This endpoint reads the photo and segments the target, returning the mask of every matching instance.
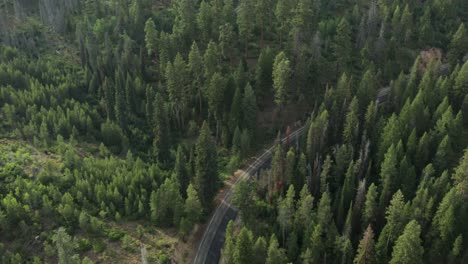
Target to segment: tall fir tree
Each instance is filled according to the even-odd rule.
[[[374,264],[378,263],[377,260],[375,249],[374,233],[372,229],[371,225],[369,225],[364,233],[363,238],[360,240],[358,249],[355,257],[353,263],[356,264]]]
[[[402,235],[398,238],[393,249],[392,258],[389,263],[392,264],[397,264],[412,263],[416,264],[423,263],[423,256],[424,250],[422,246],[422,241],[420,237],[421,233],[421,226],[414,220],[407,224],[404,230]]]
[[[211,135],[211,132],[207,122],[204,122],[200,131],[200,134],[197,140],[195,150],[195,171],[194,186],[198,193],[198,195],[205,210],[209,210],[210,207],[219,186],[220,182],[218,175],[217,158],[217,152],[215,143]]]

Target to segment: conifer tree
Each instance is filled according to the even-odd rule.
[[[267,254],[267,246],[268,248],[267,242],[263,236],[260,236],[256,241],[253,248],[253,261],[250,263],[257,264],[263,264],[266,262]]]
[[[246,157],[248,155],[251,148],[251,133],[247,130],[249,129],[244,129],[242,132],[240,140],[241,146],[240,150],[242,151],[240,152],[242,157]]]
[[[145,32],[145,38],[146,48],[148,55],[148,56],[152,57],[156,52],[158,48],[157,46],[158,40],[158,32],[155,25],[154,21],[150,18],[146,21],[144,30]]]
[[[290,185],[287,192],[286,197],[282,198],[280,198],[278,209],[278,215],[277,220],[280,226],[281,226],[282,231],[283,245],[286,239],[286,232],[290,230],[292,227],[294,218],[295,210],[294,201],[295,193],[294,186]]]
[[[397,182],[396,176],[397,178],[398,169],[397,164],[398,164],[396,148],[393,144],[385,155],[385,157],[381,167],[381,174],[380,172],[382,189],[379,205],[380,204],[379,208],[385,208],[385,207],[390,199],[391,194],[395,191]]]
[[[153,142],[153,146],[154,154],[158,161],[163,162],[169,160],[170,139],[169,126],[167,118],[166,104],[163,100],[161,95],[158,93],[155,98],[154,103],[155,108],[153,114],[154,121],[153,124],[153,131],[154,135]]]
[[[343,133],[343,142],[348,144],[352,144],[352,145],[356,144],[359,136],[359,105],[358,101],[356,97],[354,97],[350,104],[348,108],[348,114],[347,112]]]
[[[371,225],[369,225],[364,233],[363,238],[360,240],[358,249],[353,263],[356,264],[376,264],[377,262],[376,254],[375,249],[374,233],[372,229]]]
[[[403,230],[405,225],[407,222],[407,216],[404,207],[404,198],[402,193],[399,189],[394,195],[386,211],[386,220],[387,222],[380,234],[376,247],[379,259],[384,261],[388,259],[389,254],[394,243]]]
[[[295,153],[293,148],[289,148],[291,149],[286,153],[285,166],[285,174],[286,184],[288,185],[290,184],[295,187],[293,184],[294,180],[294,176],[295,170],[294,172],[296,159],[295,157]]]
[[[346,18],[342,18],[338,25],[336,33],[333,42],[333,52],[336,62],[336,76],[340,76],[342,72],[348,69],[349,64],[351,59],[351,51],[352,47],[351,36],[351,29],[349,23]]]
[[[254,1],[250,0],[240,0],[239,5],[237,9],[237,23],[239,30],[239,34],[242,39],[244,43],[244,47],[245,57],[247,57],[248,48],[248,44],[252,35],[255,23],[255,5]]]
[[[208,210],[210,207],[219,185],[219,181],[217,165],[217,154],[216,147],[207,122],[204,122],[200,131],[200,134],[197,140],[195,150],[195,172],[194,185],[204,209]]]
[[[224,246],[222,250],[223,259],[224,263],[229,264],[233,264],[235,263],[234,258],[234,254],[236,245],[235,241],[234,232],[234,221],[230,220],[227,225],[226,230],[225,241]]]
[[[188,220],[191,225],[192,225],[198,221],[199,221],[201,217],[203,212],[203,208],[199,199],[196,191],[192,184],[189,184],[186,191],[187,195],[187,199],[185,201],[184,211],[186,219]]]
[[[251,136],[255,135],[256,125],[257,108],[257,104],[255,94],[249,82],[245,87],[244,91],[244,95],[242,101],[243,122],[242,123],[245,128],[252,132]]]
[[[220,26],[219,32],[219,36],[218,40],[220,48],[220,51],[223,57],[232,61],[233,59],[236,41],[235,41],[237,36],[233,26],[229,23]]]
[[[195,2],[191,0],[180,0],[178,1],[172,2],[174,6],[175,15],[175,19],[173,27],[173,33],[178,37],[179,37],[181,42],[186,40],[193,39],[194,35],[196,32],[196,16],[197,12],[195,10]]]
[[[234,253],[234,262],[240,264],[248,264],[252,263],[253,257],[254,259],[253,250],[253,236],[251,232],[251,231],[244,227],[243,227],[237,237],[236,245]]]
[[[452,149],[450,139],[448,135],[446,135],[442,140],[437,148],[437,150],[434,157],[433,163],[438,172],[442,172],[447,169],[452,156]]]
[[[320,176],[320,193],[322,194],[326,192],[329,192],[329,179],[331,171],[332,163],[333,162],[330,156],[331,155],[327,155],[323,164]]]
[[[211,39],[212,31],[213,31],[212,27],[214,18],[213,15],[212,11],[212,7],[209,2],[203,0],[200,4],[199,10],[196,21],[197,23],[198,29],[201,33],[202,38],[203,42],[207,42]]]
[[[352,200],[354,192],[356,188],[356,183],[355,166],[354,161],[351,161],[351,162],[348,167],[345,177],[345,179],[341,188],[340,200],[338,210],[337,218],[337,222],[341,227],[344,222],[342,221],[345,217],[344,213],[345,214],[349,208],[348,206],[348,202]]]
[[[260,103],[264,101],[266,96],[270,93],[272,85],[273,71],[273,61],[274,59],[272,50],[268,47],[262,50],[258,59],[256,67],[255,76],[255,93],[259,99],[256,101]]]
[[[275,58],[273,66],[273,85],[275,97],[275,102],[281,109],[287,102],[289,97],[289,93],[290,87],[289,81],[291,74],[291,68],[289,59],[286,56],[284,52],[280,52]]]
[[[287,257],[285,252],[284,249],[280,248],[279,247],[278,241],[275,235],[273,234],[270,239],[268,250],[267,257],[265,264],[282,264],[287,263]]]
[[[297,200],[297,205],[295,217],[294,216],[295,222],[295,226],[296,230],[305,230],[310,223],[313,217],[314,197],[310,194],[308,190],[307,185],[304,185],[300,193],[300,196],[298,202]]]
[[[197,42],[193,41],[188,57],[188,68],[190,75],[190,80],[192,80],[191,86],[192,90],[196,90],[196,97],[198,101],[199,105],[199,111],[202,112],[202,107],[203,95],[202,91],[203,75],[204,74],[203,67],[203,59],[201,55],[198,47]]]
[[[189,185],[190,181],[190,177],[187,170],[186,164],[187,164],[185,155],[181,145],[179,145],[177,149],[175,160],[174,171],[175,177],[179,183],[180,189],[180,193],[181,193],[183,197],[187,197],[187,193],[186,192],[187,188]]]
[[[468,50],[468,34],[465,27],[463,23],[461,23],[457,30],[452,37],[447,56],[450,63],[453,65],[457,64],[461,57],[465,55]]]
[[[272,14],[272,4],[273,4],[272,0],[257,0],[254,5],[254,9],[256,21],[256,23],[260,28],[260,47],[264,48],[263,47],[267,24],[270,21],[271,24]]]
[[[460,109],[461,106],[463,102],[465,95],[468,94],[468,61],[463,64],[463,65],[458,74],[455,80],[455,84],[453,88],[451,101],[452,101],[455,107],[455,109]]]
[[[282,45],[285,38],[286,38],[286,33],[290,31],[289,30],[291,25],[291,14],[294,8],[294,1],[290,0],[281,0],[277,1],[274,13],[279,24],[277,30],[279,34],[279,39],[280,45]]]
[[[80,263],[79,257],[78,254],[75,254],[76,245],[74,240],[73,242],[72,238],[67,233],[65,229],[66,228],[60,227],[55,233],[53,237],[53,241],[55,242],[57,248],[58,256],[58,263],[61,264],[76,264]]]
[[[214,73],[218,71],[219,67],[219,62],[220,58],[219,54],[218,47],[215,42],[211,41],[210,40],[203,56],[203,60],[204,76],[205,80],[211,80],[212,77]]]
[[[423,263],[423,256],[424,250],[422,246],[422,242],[420,237],[421,233],[421,226],[414,220],[407,224],[404,230],[402,235],[398,238],[393,249],[392,258],[389,263],[392,264],[397,264],[412,263],[416,264]]]

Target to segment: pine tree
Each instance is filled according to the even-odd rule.
[[[276,4],[275,11],[274,11],[276,18],[279,23],[277,30],[278,33],[279,31],[279,39],[280,45],[282,45],[284,40],[286,37],[286,33],[289,32],[291,24],[291,18],[292,12],[294,8],[294,1],[290,0],[279,0]]]
[[[154,154],[158,161],[164,162],[168,160],[170,155],[169,153],[170,145],[170,139],[169,126],[167,118],[166,104],[163,100],[161,95],[158,93],[155,98],[154,103],[155,108],[153,114],[154,121],[153,132],[154,133],[153,144]]]
[[[233,60],[233,55],[234,57],[233,50],[235,49],[236,39],[237,36],[233,26],[229,23],[220,26],[219,32],[219,36],[218,40],[222,56],[226,59]]]
[[[362,238],[359,243],[359,247],[356,255],[354,260],[354,264],[371,264],[378,263],[377,260],[375,250],[374,233],[370,225],[369,225],[366,230]]]
[[[251,133],[246,129],[245,128],[242,132],[240,140],[241,146],[240,151],[241,149],[241,157],[247,157],[248,153],[249,154],[251,147]]]
[[[320,1],[298,0],[296,7],[293,11],[294,15],[292,19],[292,24],[293,28],[292,33],[296,36],[292,36],[300,42],[307,42],[310,40],[314,25],[317,21],[316,17],[320,10]]]
[[[435,154],[434,158],[433,163],[438,172],[442,172],[447,169],[452,156],[452,149],[450,139],[448,135],[446,135],[442,140],[439,145]]]
[[[203,58],[204,76],[205,80],[211,80],[213,74],[219,70],[219,63],[220,57],[218,47],[215,42],[211,41],[210,40],[203,56]]]
[[[57,248],[58,256],[58,263],[61,264],[76,264],[80,263],[79,256],[75,252],[76,247],[75,243],[72,239],[67,233],[65,229],[65,228],[62,227],[57,230],[56,230],[54,235],[53,236],[53,240],[55,243]]]
[[[265,264],[282,264],[287,263],[287,258],[284,249],[280,248],[279,247],[278,241],[275,235],[273,234],[270,239],[268,250],[267,257]]]
[[[283,245],[286,238],[286,232],[288,232],[292,227],[294,218],[295,210],[294,202],[295,192],[294,187],[295,186],[291,185],[289,187],[285,198],[280,198],[279,202],[278,203],[278,215],[277,220],[282,230]]]
[[[247,58],[248,44],[252,35],[255,23],[255,5],[254,1],[250,0],[240,0],[239,5],[237,9],[237,23],[239,30],[239,35],[243,40],[245,49],[244,51]]]
[[[252,132],[252,136],[255,135],[256,127],[257,105],[255,94],[249,82],[245,87],[244,91],[244,95],[242,101],[242,112],[243,120],[242,124],[243,124],[245,128]]]
[[[223,249],[222,248],[223,263],[230,264],[234,264],[234,254],[236,245],[235,241],[234,232],[234,221],[230,220],[227,225],[226,230],[225,241]]]
[[[241,152],[241,129],[240,131],[239,127],[236,127],[233,137],[232,142],[232,152],[238,154],[242,153]]]
[[[306,230],[313,217],[314,197],[310,194],[308,190],[307,185],[304,185],[300,193],[300,196],[298,202],[297,200],[297,205],[295,217],[294,216],[295,222],[295,229],[298,230]]]
[[[400,135],[401,131],[400,124],[398,118],[396,114],[392,114],[392,115],[387,121],[382,133],[380,137],[381,141],[378,148],[378,153],[377,162],[379,163],[383,162],[385,156],[392,144],[394,144],[399,141],[401,136]]]
[[[259,236],[255,243],[253,249],[253,261],[250,263],[257,264],[263,264],[266,262],[267,256],[267,246],[268,248],[267,242],[263,236],[260,237]]]
[[[334,38],[332,46],[333,48],[333,52],[336,62],[336,76],[340,76],[343,71],[347,70],[351,59],[352,44],[351,39],[351,29],[348,21],[344,18],[342,18],[337,28],[336,34]]]
[[[262,50],[258,59],[256,67],[255,76],[255,93],[257,96],[258,102],[263,102],[266,96],[271,93],[271,88],[273,84],[272,81],[273,75],[273,61],[274,59],[272,50],[268,47]]]
[[[187,189],[186,191],[187,195],[187,199],[185,201],[185,208],[184,210],[185,216],[191,225],[192,225],[198,221],[199,221],[201,217],[203,212],[203,208],[199,199],[196,191],[192,184],[190,184]]]
[[[359,135],[359,105],[358,101],[356,97],[354,97],[350,104],[348,108],[348,114],[347,112],[343,133],[343,142],[348,144],[355,145],[357,142]]]
[[[150,199],[151,219],[156,225],[168,227],[171,226],[176,226],[181,222],[180,220],[182,216],[184,208],[184,205],[182,197],[179,192],[179,188],[178,184],[176,180],[172,178],[167,178],[157,191],[153,191],[151,194]]]
[[[175,161],[174,170],[175,177],[178,181],[180,186],[180,193],[181,193],[183,197],[187,197],[187,195],[186,191],[188,186],[190,182],[190,178],[187,170],[186,163],[187,165],[185,154],[183,150],[181,145],[179,145],[177,149]]]
[[[354,191],[356,188],[356,183],[355,166],[354,161],[351,161],[351,162],[348,167],[345,177],[345,179],[341,188],[340,200],[338,209],[337,220],[337,225],[338,223],[341,227],[342,226],[345,215],[344,215],[349,208],[348,205],[351,200],[352,202],[353,194],[354,196]]]
[[[338,254],[335,258],[341,263],[351,263],[354,249],[353,248],[351,242],[349,238],[345,236],[340,236],[342,237],[337,238],[336,246],[336,250],[338,250]]]
[[[119,125],[122,129],[125,129],[127,124],[126,121],[127,111],[125,93],[125,88],[123,82],[123,77],[121,77],[121,74],[118,74],[119,77],[117,77],[115,91],[115,114],[116,120]]]
[[[243,227],[237,237],[236,246],[234,252],[234,262],[240,264],[248,264],[252,263],[253,257],[254,259],[253,250],[253,236],[251,232],[251,231],[244,227]]]
[[[233,205],[239,210],[243,223],[248,226],[253,225],[255,221],[255,218],[258,212],[256,210],[256,200],[257,198],[255,194],[255,185],[245,182],[241,182],[235,187],[232,201]]]
[[[272,161],[272,169],[273,183],[269,182],[271,190],[269,191],[277,192],[275,191],[280,191],[280,187],[282,186],[284,174],[284,168],[283,149],[281,144],[277,144],[276,148],[275,149]]]
[[[200,134],[196,142],[195,159],[195,173],[194,186],[198,193],[198,195],[205,210],[209,209],[219,186],[219,181],[217,165],[217,150],[208,125],[205,121],[200,131]]]
[[[458,74],[455,80],[455,84],[453,88],[451,99],[455,107],[455,109],[460,109],[461,106],[463,102],[465,95],[468,94],[468,61],[463,64],[463,65]]]
[[[337,235],[337,232],[334,220],[333,219],[333,215],[331,205],[331,201],[329,193],[325,192],[322,196],[319,202],[317,209],[317,226],[320,226],[320,228],[316,227],[315,231],[319,237],[317,239],[324,240],[319,243],[324,245],[323,249],[322,254],[317,253],[318,255],[323,257],[326,252],[330,252],[334,245],[335,239]]]
[[[421,226],[414,220],[407,224],[404,230],[402,235],[398,238],[393,249],[392,258],[389,263],[392,264],[399,264],[412,263],[416,264],[423,263],[423,256],[424,250],[422,246],[422,242],[420,237],[421,233]]]
[[[419,171],[423,169],[429,160],[430,150],[430,145],[432,140],[431,135],[426,132],[424,132],[424,133],[419,140],[417,149],[415,157],[415,165],[418,170]]]
[[[287,58],[284,52],[280,52],[275,58],[273,66],[273,85],[275,97],[275,103],[281,108],[286,104],[290,95],[289,94],[290,86],[289,82],[291,74],[290,62]]]
[[[333,162],[330,156],[331,155],[327,155],[323,164],[320,176],[320,193],[322,194],[326,192],[329,192],[329,179],[331,171],[332,164]]]
[[[450,63],[453,65],[457,64],[461,57],[465,55],[468,50],[468,34],[463,23],[461,23],[458,29],[454,34],[451,41],[448,52],[447,56]]]
[[[113,84],[106,78],[105,77],[103,85],[104,95],[106,106],[107,119],[114,120],[115,120],[115,88]]]
[[[271,24],[272,14],[272,8],[271,8],[273,3],[272,0],[256,0],[254,6],[254,11],[257,24],[260,28],[260,47],[264,48],[263,47],[264,40],[267,24],[269,20]]]
[[[224,100],[226,85],[226,81],[224,77],[220,73],[216,72],[212,76],[209,83],[207,91],[207,97],[209,110],[214,116],[217,120],[221,120],[221,116],[224,105]]]
[[[182,43],[183,41],[193,39],[194,35],[196,32],[196,16],[197,12],[195,10],[195,2],[191,0],[181,0],[173,2],[175,14],[175,20],[173,26],[173,32],[179,39]]]
[[[451,263],[456,263],[456,262],[459,258],[460,254],[462,253],[463,247],[463,238],[461,234],[455,239],[452,249],[451,253],[450,251],[449,259]]]
[[[145,32],[145,38],[146,48],[148,55],[148,56],[152,57],[156,52],[158,48],[157,43],[158,45],[158,32],[155,25],[154,21],[150,18],[146,21],[144,30]]]
[[[380,197],[379,208],[384,208],[387,204],[389,200],[391,195],[395,190],[397,186],[396,177],[397,177],[398,169],[397,164],[398,164],[396,148],[395,145],[392,144],[385,156],[384,160],[381,166],[381,172],[380,174],[381,178],[382,192]]]
[[[361,107],[366,107],[371,101],[374,101],[378,87],[378,84],[372,69],[368,69],[364,74],[359,85],[357,92],[357,97],[361,108],[360,111],[361,111],[365,110]]]
[[[196,20],[199,31],[203,34],[201,34],[203,42],[207,42],[211,39],[212,31],[213,31],[212,26],[214,18],[213,15],[212,11],[212,7],[209,2],[203,0],[200,4],[198,15]]]
[[[391,200],[386,212],[386,220],[387,222],[380,234],[376,247],[379,258],[379,260],[386,260],[393,245],[393,244],[403,230],[405,225],[407,222],[407,216],[404,207],[404,198],[402,193],[399,189],[393,196],[392,200]]]
[[[310,124],[307,136],[306,149],[306,153],[310,161],[316,160],[317,156],[321,154],[324,148],[327,144],[329,125],[329,114],[327,110],[323,110],[315,119],[310,122]]]
[[[200,53],[197,43],[194,41],[192,44],[188,57],[188,68],[192,82],[191,84],[192,90],[196,90],[196,95],[199,105],[199,111],[202,112],[202,107],[203,95],[202,91],[203,73],[204,75],[203,66],[203,59]]]
[[[289,148],[291,149],[286,153],[285,166],[285,174],[286,184],[289,185],[291,184],[292,186],[297,187],[293,185],[294,180],[294,176],[295,170],[294,172],[296,159],[295,157],[295,153],[293,148]]]
[[[137,78],[133,81],[132,78],[128,72],[126,79],[127,77],[125,88],[126,108],[127,108],[128,114],[133,115],[136,113],[136,102],[135,104],[136,92],[138,90],[140,90],[141,84],[141,79]]]
[[[305,154],[303,153],[301,153],[298,158],[297,161],[296,165],[295,176],[293,181],[293,185],[298,189],[305,185],[306,180],[307,168],[307,159]]]
[[[242,94],[243,88],[237,85],[231,105],[230,112],[230,123],[229,121],[230,129],[231,131],[235,131],[235,129],[242,125],[242,101],[243,97]]]

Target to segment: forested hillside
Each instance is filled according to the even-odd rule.
[[[208,219],[223,181],[260,149],[297,124],[306,124],[308,131],[299,145],[292,148],[277,144],[270,170],[263,171],[261,180],[239,184],[233,198],[242,220],[228,225],[222,263],[462,263],[468,256],[468,195],[468,3],[464,0],[403,1],[399,0],[39,0],[5,0],[0,2],[0,263],[189,263],[196,247],[198,227]]]

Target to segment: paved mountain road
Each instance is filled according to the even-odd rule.
[[[217,264],[221,257],[221,250],[224,244],[225,230],[229,221],[235,219],[237,215],[236,209],[231,206],[232,192],[238,182],[243,181],[254,175],[268,163],[271,160],[273,151],[275,146],[273,146],[268,149],[252,163],[249,166],[246,170],[235,182],[230,188],[228,188],[224,197],[212,216],[209,223],[206,228],[192,264]],[[392,87],[384,87],[378,90],[376,98],[376,107],[387,101]],[[281,140],[282,143],[288,142],[292,143],[297,142],[298,138],[307,131],[307,128],[303,126]]]
[[[209,222],[206,228],[195,257],[193,261],[194,264],[216,264],[219,262],[221,255],[221,250],[224,244],[225,230],[229,221],[235,219],[237,215],[236,209],[231,206],[232,192],[238,182],[246,180],[253,176],[271,160],[275,145],[269,148],[270,149],[265,150],[261,156],[257,157],[255,161],[251,163],[245,171],[226,192],[222,200],[216,209]],[[300,136],[307,130],[306,127],[301,127],[280,141],[284,144],[289,141],[291,143],[297,142]]]

